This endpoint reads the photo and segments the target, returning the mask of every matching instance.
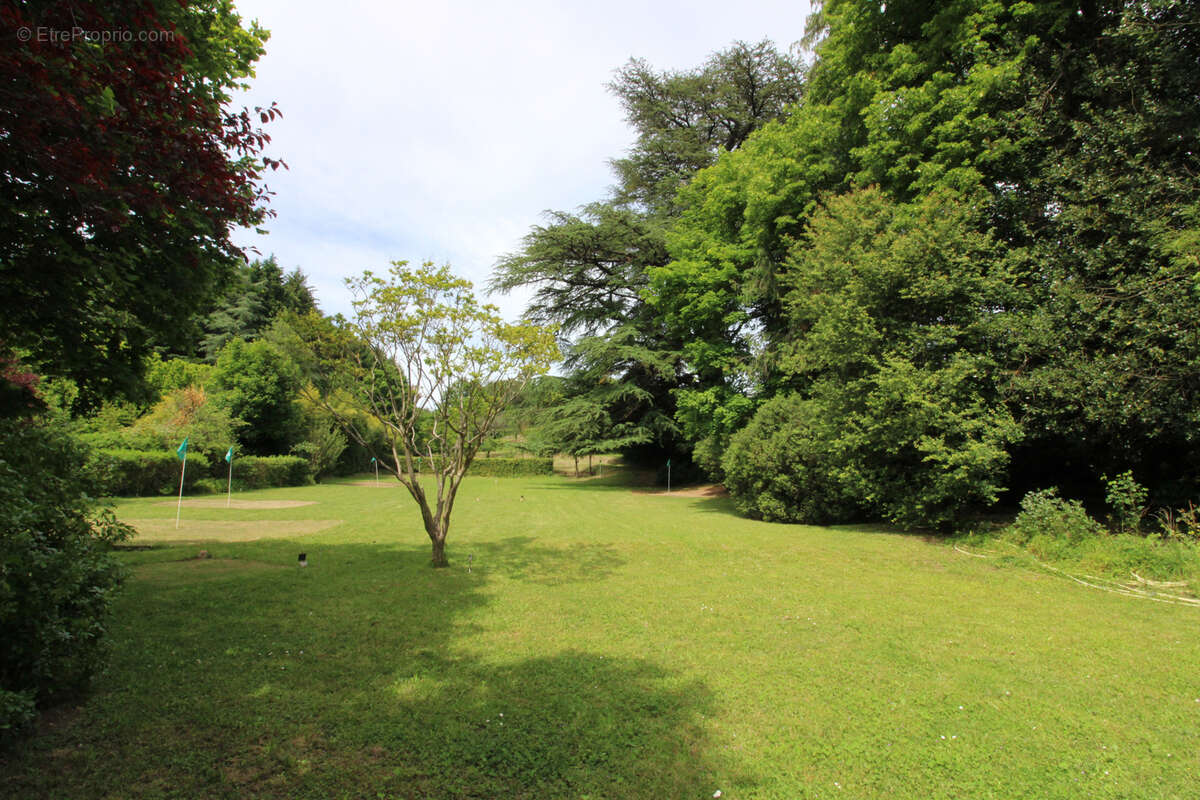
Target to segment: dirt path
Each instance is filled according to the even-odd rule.
[[[728,497],[728,491],[723,485],[714,484],[702,486],[692,486],[679,489],[674,489],[668,493],[665,489],[648,490],[644,489],[635,489],[633,493],[665,497],[704,498]]]

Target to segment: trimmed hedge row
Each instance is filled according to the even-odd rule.
[[[180,463],[173,452],[150,452],[116,448],[93,450],[88,464],[93,494],[101,496],[135,496],[174,495],[179,489]],[[237,456],[233,464],[233,487],[238,491],[310,484],[313,480],[310,462],[299,456]],[[211,461],[200,452],[189,453],[184,486],[184,494],[220,493],[226,491],[228,467],[222,458]],[[468,474],[479,477],[521,477],[553,474],[553,458],[477,458],[470,467]]]
[[[468,470],[469,475],[484,477],[512,477],[533,476],[553,474],[553,458],[476,458]]]
[[[314,481],[309,460],[298,456],[241,456],[233,459],[233,486],[240,490],[257,489],[310,484]],[[228,465],[221,460],[213,468],[211,474],[213,478],[224,479],[228,476]]]
[[[479,457],[472,462],[466,474],[477,477],[521,477],[553,474],[553,458],[493,458]],[[429,458],[421,458],[418,471],[426,474],[431,472]]]
[[[180,462],[173,452],[149,452],[121,449],[103,449],[93,451],[88,465],[94,494],[104,496],[143,496],[175,494],[179,490]],[[271,456],[267,457],[241,456],[234,460],[234,489],[243,490],[302,485],[312,482],[311,468],[307,459],[295,456]],[[225,490],[228,466],[221,458],[211,462],[201,452],[189,453],[184,478],[184,493],[211,493]]]
[[[180,477],[180,462],[174,452],[151,452],[123,449],[103,449],[92,451],[88,464],[94,494],[101,496],[133,496],[170,495],[178,492]],[[193,490],[197,481],[210,475],[210,463],[202,453],[188,453],[188,470],[184,473],[184,493]]]

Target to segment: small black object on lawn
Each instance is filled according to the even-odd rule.
[[[299,555],[298,562],[300,567],[307,567],[307,562],[306,553],[300,553]]]

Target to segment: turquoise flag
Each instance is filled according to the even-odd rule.
[[[233,456],[234,449],[231,445],[225,456],[225,460],[227,463],[231,463]]]
[[[187,451],[188,443],[188,439],[186,436],[185,438],[177,450],[177,456],[181,461],[185,460]]]

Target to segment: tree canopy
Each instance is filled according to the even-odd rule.
[[[611,198],[574,214],[556,213],[498,265],[494,288],[535,287],[530,311],[570,332],[564,404],[577,403],[615,432],[632,421],[644,440],[690,456],[716,479],[726,479],[746,512],[784,519],[882,517],[913,526],[952,526],[982,508],[1056,483],[1077,496],[1097,496],[1105,474],[1137,473],[1163,502],[1181,501],[1197,486],[1200,341],[1192,312],[1198,298],[1200,176],[1200,11],[1187,1],[879,3],[830,0],[815,7],[805,39],[811,66],[768,45],[736,44],[690,72],[657,73],[641,60],[630,61],[612,83],[638,138],[627,157],[613,161],[618,181]],[[829,503],[812,502],[818,486],[829,490]]]
[[[523,286],[536,290],[527,312],[533,319],[557,326],[564,340],[567,368],[576,376],[566,384],[556,429],[561,429],[573,405],[593,410],[611,431],[594,439],[632,455],[640,453],[654,460],[688,455],[674,417],[681,341],[664,331],[659,313],[644,301],[652,269],[668,264],[668,231],[677,212],[676,192],[701,168],[713,163],[721,153],[740,147],[753,130],[779,117],[802,95],[803,69],[798,59],[765,41],[752,45],[740,42],[711,56],[702,66],[688,71],[658,72],[636,58],[619,70],[610,88],[620,99],[638,139],[628,155],[611,162],[618,182],[611,197],[591,204],[576,213],[549,212],[548,224],[532,228],[520,249],[498,262],[490,290],[507,291]]]
[[[394,262],[385,278],[369,271],[347,282],[355,296],[353,322],[309,339],[316,345],[310,365],[323,363],[332,373],[324,383],[326,407],[339,419],[351,437],[369,448],[375,443],[368,429],[336,403],[336,392],[350,393],[385,432],[386,450],[372,453],[382,466],[392,471],[420,508],[424,525],[432,544],[432,563],[438,567],[448,566],[445,544],[456,494],[467,469],[496,426],[501,413],[530,380],[546,372],[558,353],[552,329],[525,322],[505,323],[494,306],[477,302],[470,283],[429,262],[411,269],[406,262]],[[434,475],[434,496],[432,502],[418,475],[423,467]],[[322,361],[318,351],[339,351],[335,358]]]
[[[166,0],[127,0],[108,4],[64,2],[5,4],[0,13],[6,31],[135,29],[155,32],[156,41],[32,36],[29,42],[10,42],[0,54],[0,170],[4,183],[0,209],[0,344],[18,350],[39,374],[70,376],[79,384],[81,406],[130,391],[153,344],[178,349],[194,332],[180,321],[207,303],[243,256],[229,239],[230,226],[255,226],[268,214],[264,172],[283,163],[263,154],[270,137],[258,126],[279,115],[276,107],[236,111],[225,108],[231,91],[250,75],[268,34],[254,23],[245,28],[229,3],[218,0],[177,3]]]
[[[948,387],[956,396],[938,426],[879,431],[885,448],[872,456],[876,477],[857,492],[885,516],[913,523],[936,524],[943,511],[884,510],[888,470],[904,471],[908,451],[933,470],[914,489],[965,471],[964,458],[988,467],[945,513],[952,517],[991,501],[1002,487],[1021,488],[1062,477],[1094,489],[1101,475],[1132,468],[1167,492],[1168,474],[1194,486],[1196,441],[1196,331],[1183,308],[1195,300],[1195,210],[1200,184],[1194,138],[1199,127],[1200,23],[1193,3],[886,3],[831,0],[813,18],[817,57],[805,99],[780,124],[767,126],[691,181],[679,196],[683,211],[668,237],[671,261],[649,271],[651,301],[683,346],[694,384],[678,393],[681,408],[717,393],[734,407],[790,391],[809,399],[870,400],[878,377],[902,363],[935,381],[913,396],[934,404]],[[837,436],[865,436],[865,418],[850,417]],[[866,407],[867,414],[906,414],[896,406]],[[949,369],[961,374],[955,388],[935,376]],[[999,452],[980,461],[985,440]],[[948,446],[943,457],[925,448]]]

